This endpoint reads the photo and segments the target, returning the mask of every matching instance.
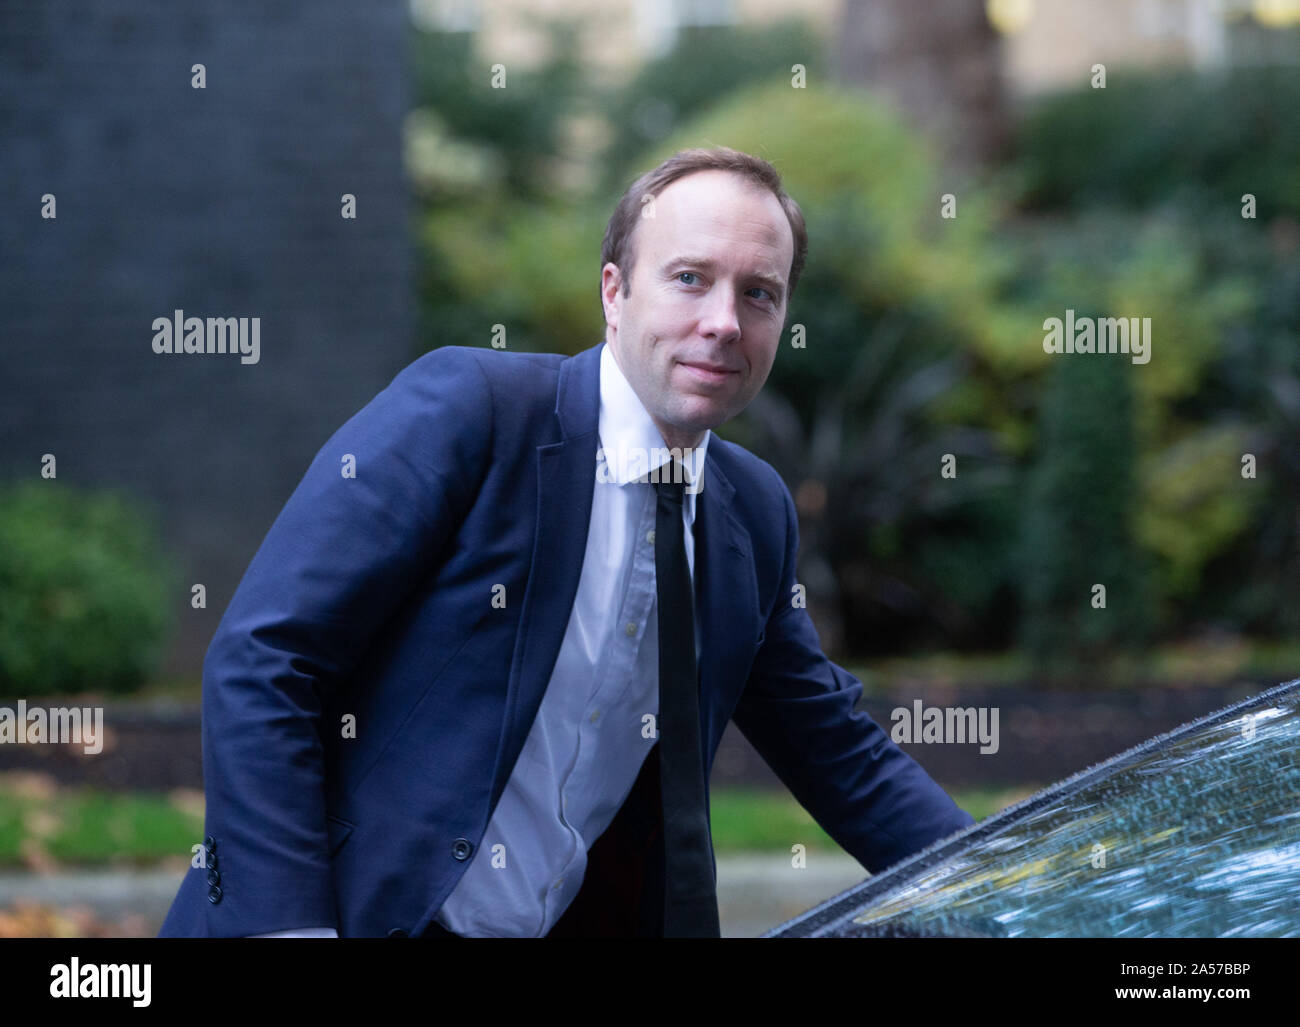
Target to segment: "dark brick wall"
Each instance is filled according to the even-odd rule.
[[[216,623],[261,538],[321,443],[414,357],[413,256],[401,159],[401,122],[407,106],[406,47],[407,4],[399,0],[281,0],[180,4],[155,0],[0,0],[0,481],[38,477],[41,454],[56,454],[59,482],[88,488],[124,486],[150,505],[187,581],[207,584],[208,609],[191,611],[187,593],[177,596],[180,630],[167,663],[170,670],[197,672]],[[179,308],[194,316],[261,317],[261,362],[245,365],[235,355],[163,356],[152,353],[152,320]],[[340,195],[357,195],[357,220],[340,217]],[[57,221],[40,218],[40,197],[57,196]],[[191,65],[206,65],[206,89],[191,88]]]

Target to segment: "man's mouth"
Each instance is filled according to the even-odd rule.
[[[738,374],[737,370],[725,366],[708,363],[700,363],[680,361],[678,362],[689,371],[693,377],[707,384],[718,384],[727,381],[731,375]]]

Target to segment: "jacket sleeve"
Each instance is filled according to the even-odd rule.
[[[854,711],[863,691],[861,681],[825,657],[807,610],[793,603],[798,545],[797,514],[783,482],[787,537],[782,583],[744,691],[733,714],[734,723],[823,829],[871,873],[878,872],[973,822],[909,755],[903,752],[865,711]]]
[[[246,936],[309,927],[338,928],[328,844],[320,716],[324,699],[355,669],[374,637],[458,529],[479,488],[491,454],[492,404],[488,383],[472,349],[452,347],[433,351],[411,364],[324,444],[271,527],[225,611],[204,660],[202,729],[207,841],[215,855],[215,873],[194,868],[180,890],[168,920],[162,933]]]

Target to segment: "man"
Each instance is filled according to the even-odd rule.
[[[819,824],[874,873],[973,821],[855,705],[862,685],[823,655],[796,586],[797,520],[788,489],[769,465],[710,432],[743,409],[769,376],[807,247],[802,215],[768,163],[731,149],[683,151],[631,185],[612,216],[601,253],[605,341],[571,358],[444,346],[417,360],[325,444],[267,535],[218,627],[203,667],[207,836],[162,928],[162,935],[430,936],[718,935],[714,871],[707,816],[708,772],[727,721],[732,718]]]

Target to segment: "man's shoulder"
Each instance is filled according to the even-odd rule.
[[[401,374],[424,375],[454,373],[479,373],[493,385],[539,388],[549,382],[552,393],[560,367],[569,357],[563,354],[500,351],[468,346],[446,345],[428,351],[406,367]]]
[[[412,411],[432,402],[454,412],[458,418],[476,421],[489,416],[501,426],[517,421],[532,424],[536,418],[550,416],[555,408],[560,368],[568,357],[562,354],[505,352],[467,346],[447,345],[429,351],[406,366],[393,379],[389,391],[394,402],[412,405]]]

